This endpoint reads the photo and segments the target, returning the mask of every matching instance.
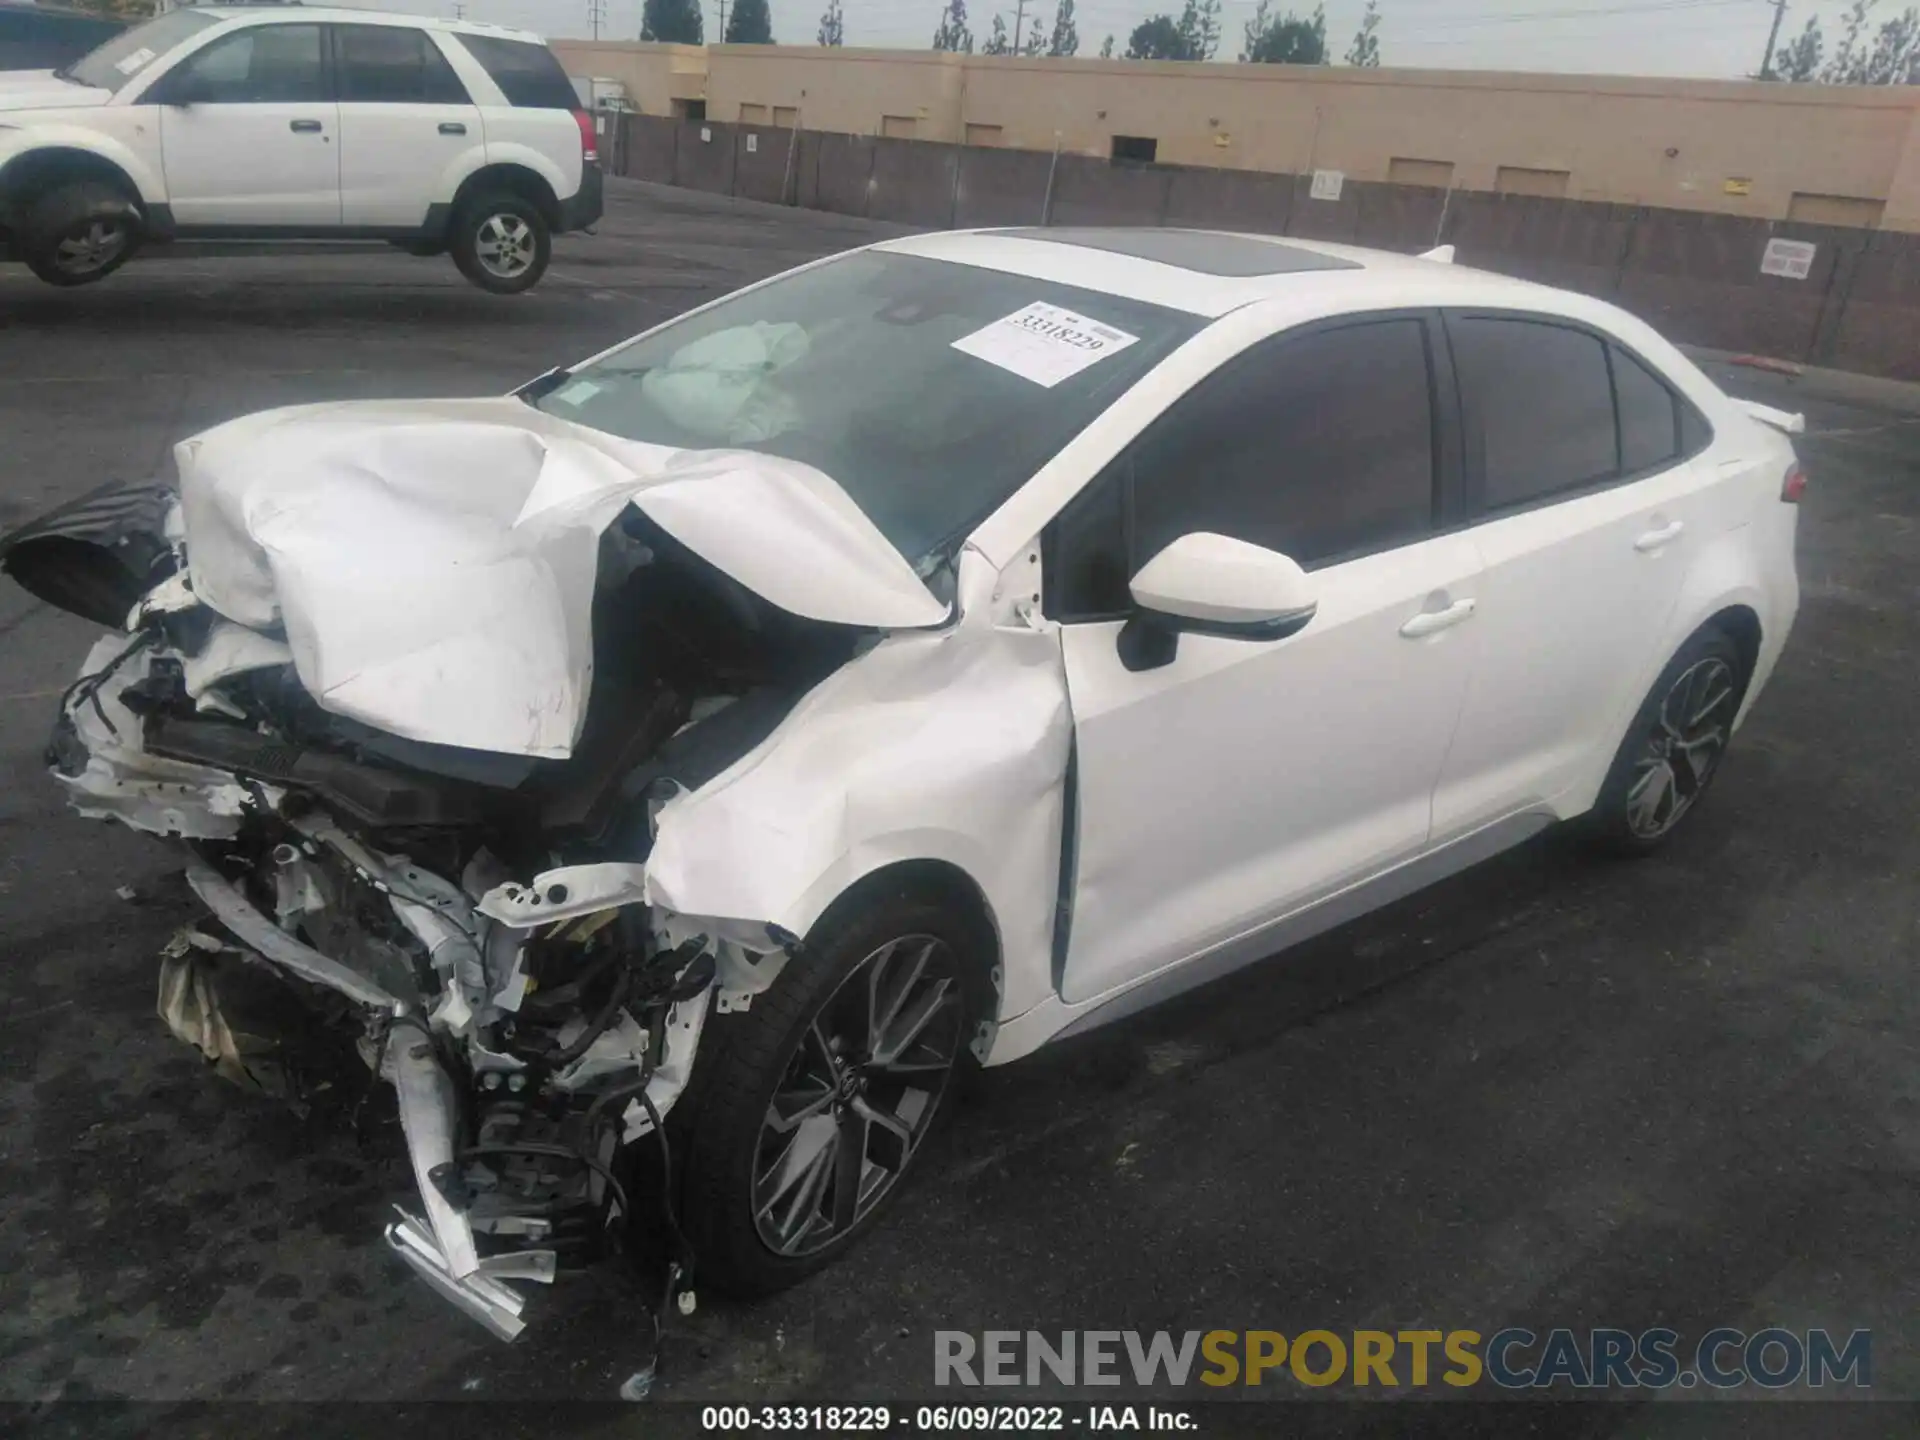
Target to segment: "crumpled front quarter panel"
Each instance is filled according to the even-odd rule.
[[[1073,729],[1057,632],[1020,623],[995,624],[990,603],[995,576],[985,560],[967,551],[961,573],[962,621],[943,632],[896,633],[819,685],[763,744],[698,791],[683,794],[663,807],[647,869],[649,901],[682,914],[776,923],[804,937],[827,906],[858,879],[896,861],[933,860],[955,864],[981,887],[999,934],[1003,967],[1000,1017],[1015,1015],[1051,992],[1050,953],[1058,884],[1064,774]]]

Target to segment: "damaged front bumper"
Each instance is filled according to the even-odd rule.
[[[213,959],[231,956],[310,998],[308,1021],[337,1027],[393,1090],[417,1194],[384,1230],[392,1251],[445,1299],[503,1341],[523,1331],[525,1299],[512,1283],[551,1284],[561,1267],[563,1238],[578,1262],[601,1258],[605,1232],[631,1218],[613,1175],[622,1149],[651,1131],[650,1114],[664,1116],[684,1089],[710,997],[714,966],[695,944],[631,961],[647,985],[629,984],[621,998],[585,986],[579,1006],[539,1019],[548,1039],[523,1044],[536,1027],[505,1006],[527,997],[527,950],[605,916],[605,907],[517,929],[482,915],[449,884],[431,894],[422,871],[368,850],[321,818],[299,817],[309,838],[278,845],[275,881],[293,916],[316,903],[306,886],[324,891],[326,908],[352,908],[321,876],[318,854],[364,866],[369,895],[378,893],[417,942],[413,954],[443,985],[437,992],[410,991],[393,974],[407,947],[374,934],[332,956],[292,932],[251,897],[247,878],[222,873],[216,846],[200,845],[188,855],[184,876],[210,918],[170,949],[162,968],[161,1013],[226,1076],[284,1099],[299,1100],[304,1088],[294,1065],[268,1070],[240,1041],[258,1028],[228,1017]],[[502,1158],[524,1166],[518,1191],[506,1183]]]
[[[127,703],[171,658],[154,645],[130,656],[124,635],[97,645],[82,671],[92,677],[119,661],[111,684],[79,683],[66,699],[49,759],[77,810],[171,837],[185,847],[185,882],[207,911],[162,953],[160,1016],[228,1080],[297,1105],[310,1098],[308,1063],[324,1031],[335,1054],[368,1066],[393,1089],[416,1190],[384,1232],[390,1248],[431,1288],[497,1337],[511,1341],[525,1328],[523,1287],[621,1251],[630,1210],[620,1176],[629,1153],[684,1092],[709,1009],[722,990],[736,1006],[769,981],[781,954],[764,936],[758,956],[646,903],[643,864],[591,864],[549,871],[522,885],[473,835],[450,843],[469,852],[456,882],[399,849],[407,834],[352,830],[307,793],[149,753],[143,717]],[[447,848],[447,834],[410,837]]]
[[[361,429],[304,413],[353,470],[326,469],[258,504],[254,478],[282,467],[253,464],[240,430],[181,446],[181,494],[156,487],[96,492],[0,541],[0,567],[44,600],[108,626],[61,700],[47,762],[76,812],[166,838],[185,849],[186,880],[208,914],[173,937],[161,959],[158,1005],[163,1020],[227,1079],[299,1107],[319,1102],[323,1070],[337,1060],[392,1085],[416,1186],[385,1238],[410,1268],[492,1334],[510,1339],[523,1327],[521,1286],[624,1251],[640,1142],[652,1147],[688,1084],[709,1014],[744,1008],[777,977],[797,940],[754,915],[779,909],[719,894],[721,919],[676,910],[702,890],[674,882],[672,809],[762,740],[807,692],[871,640],[870,624],[934,624],[948,607],[818,484],[752,457],[589,453],[564,435],[509,436],[463,411],[442,426],[392,416]],[[430,490],[446,475],[415,470],[456,440],[513,461],[479,521],[459,503],[407,510],[434,543],[362,554],[370,523],[347,500],[397,504],[377,460],[392,460]],[[753,591],[695,479],[743,513],[788,514],[779,505],[741,504],[769,486],[815,517],[808,563],[835,584],[811,599],[774,574]],[[880,571],[847,562],[846,548],[892,556]],[[551,686],[528,677],[535,654],[559,666]],[[523,614],[536,592],[565,615]],[[688,1244],[668,1204],[665,1228],[674,1248]],[[482,574],[468,562],[483,552],[507,567]],[[424,565],[426,599],[400,582]],[[368,606],[375,571],[395,588]],[[694,1257],[669,1260],[669,1291]]]

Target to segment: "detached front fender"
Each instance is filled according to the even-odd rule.
[[[943,631],[895,633],[814,689],[766,741],[712,781],[665,804],[646,869],[648,900],[669,912],[773,924],[804,937],[835,898],[868,874],[903,861],[940,860],[962,870],[984,894],[1002,949],[1001,1015],[1018,1014],[1051,992],[1050,956],[1058,890],[1063,785],[1071,734],[1071,715],[1057,634],[1022,623],[995,623],[989,602],[994,575],[979,556],[963,561],[961,622]]]

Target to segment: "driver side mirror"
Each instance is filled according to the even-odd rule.
[[[1309,623],[1318,609],[1310,579],[1296,562],[1281,553],[1215,533],[1194,531],[1172,542],[1145,564],[1129,584],[1136,611],[1121,631],[1118,641],[1120,659],[1129,671],[1141,671],[1169,664],[1176,655],[1179,633],[1186,632],[1253,641],[1273,641],[1296,633]]]

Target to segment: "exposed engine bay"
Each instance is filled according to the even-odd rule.
[[[639,1244],[666,1272],[656,1316],[690,1303],[695,1252],[675,1214],[673,1135],[704,1137],[695,1071],[704,1035],[772,986],[829,909],[863,883],[934,868],[976,898],[986,940],[965,1047],[990,1064],[1007,1016],[1049,1011],[1071,719],[1057,638],[1035,619],[1037,547],[999,566],[968,546],[911,566],[829,476],[800,462],[748,452],[676,450],[601,434],[506,399],[313,405],[243,417],[177,446],[178,484],[102,488],[0,539],[0,567],[35,596],[103,627],[59,704],[47,764],[77,812],[167,838],[207,914],[172,937],[161,956],[159,1015],[223,1077],[301,1108],[338,1065],[392,1086],[416,1186],[385,1235],[395,1254],[462,1311],[507,1340],[525,1327],[522,1285]],[[696,1231],[722,1216],[711,1203],[683,1216]]]
[[[658,807],[707,781],[765,738],[811,686],[846,662],[868,636],[855,626],[799,618],[726,576],[632,506],[620,505],[598,539],[591,585],[591,698],[564,759],[410,739],[324,708],[304,681],[286,624],[245,627],[203,601],[179,498],[155,487],[97,492],[8,538],[3,559],[16,580],[58,605],[123,630],[96,642],[61,703],[47,760],[78,812],[170,837],[185,848],[185,880],[209,911],[165,947],[158,994],[161,1017],[230,1081],[300,1105],[316,1033],[334,1034],[394,1088],[419,1195],[386,1230],[392,1248],[433,1287],[504,1340],[521,1332],[524,1297],[504,1281],[551,1282],[558,1267],[593,1262],[632,1213],[623,1159],[660,1130],[686,1084],[709,1009],[743,1007],[772,981],[795,941],[777,930],[722,936],[639,901]],[[667,1284],[687,1283],[693,1259],[680,1241]]]

